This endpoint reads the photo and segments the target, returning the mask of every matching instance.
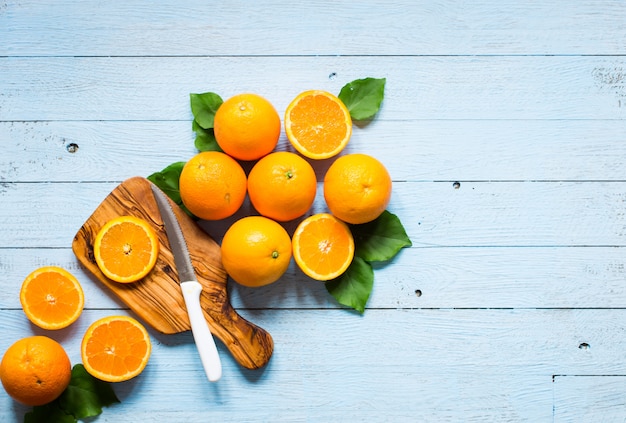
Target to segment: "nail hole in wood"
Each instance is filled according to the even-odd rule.
[[[579,349],[583,349],[585,350],[590,348],[590,345],[588,343],[584,342],[579,345]]]
[[[415,290],[415,294],[417,297],[421,297],[422,293],[423,292],[419,289],[417,289]]]
[[[458,182],[454,182],[453,184],[453,188],[456,189],[460,189],[461,184],[459,183],[461,182],[456,181]]]
[[[67,151],[70,153],[76,153],[79,148],[79,146],[75,143],[69,143],[66,147]]]
[[[336,72],[333,72],[329,74],[329,79],[332,80],[336,78],[337,74]]]

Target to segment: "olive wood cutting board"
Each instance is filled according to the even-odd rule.
[[[145,322],[161,333],[172,334],[190,330],[190,324],[165,229],[151,189],[152,182],[142,177],[133,177],[120,184],[108,195],[78,231],[73,240],[72,249],[79,260],[97,279]],[[170,200],[186,240],[197,278],[203,287],[201,305],[211,331],[229,350],[238,363],[249,369],[260,368],[268,362],[273,352],[273,341],[269,333],[240,316],[232,307],[228,298],[227,285],[227,274],[222,266],[220,247],[203,229],[176,204]],[[160,247],[159,255],[155,266],[147,276],[136,282],[125,284],[109,280],[99,269],[94,258],[93,245],[97,232],[108,220],[123,215],[132,215],[143,219],[150,223],[158,236]]]

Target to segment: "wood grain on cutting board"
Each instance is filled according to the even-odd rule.
[[[72,249],[82,264],[108,289],[127,305],[146,323],[161,333],[171,334],[190,330],[190,325],[173,258],[160,214],[151,190],[151,182],[141,177],[133,177],[123,182],[107,196],[76,234],[72,244]],[[234,310],[229,301],[227,287],[227,275],[222,266],[219,245],[206,233],[179,207],[170,201],[187,242],[191,258],[198,280],[204,286],[200,301],[212,333],[222,341],[241,365],[247,368],[259,368],[267,363],[273,353],[273,342],[269,333],[243,318]],[[160,251],[155,267],[145,278],[130,284],[118,283],[107,278],[97,266],[93,252],[93,245],[97,232],[107,221],[121,215],[132,215],[143,219],[150,223],[157,233],[160,244]]]

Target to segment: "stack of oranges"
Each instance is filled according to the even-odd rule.
[[[246,286],[256,287],[273,283],[285,273],[292,256],[302,272],[314,279],[325,281],[338,277],[348,268],[354,256],[354,241],[348,224],[362,224],[376,219],[385,209],[390,199],[392,182],[389,174],[381,162],[366,154],[346,154],[335,159],[346,147],[352,134],[352,121],[349,110],[338,97],[325,91],[312,90],[303,92],[293,99],[286,109],[284,117],[284,129],[293,151],[276,151],[281,131],[280,117],[270,102],[257,94],[239,94],[225,101],[217,110],[214,120],[214,132],[217,143],[223,152],[202,152],[188,160],[181,173],[179,183],[182,202],[191,213],[204,220],[218,220],[233,216],[243,204],[247,194],[251,204],[260,216],[251,216],[235,221],[224,235],[221,250],[224,267],[234,281]],[[317,176],[312,163],[324,159],[334,159],[323,178],[323,194],[329,213],[317,213],[304,218],[311,209],[317,195]],[[282,224],[301,219],[291,238]],[[252,166],[247,176],[240,162],[249,162]]]

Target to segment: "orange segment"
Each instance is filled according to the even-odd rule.
[[[20,292],[20,301],[27,318],[34,324],[44,329],[55,330],[64,328],[76,321],[82,312],[84,304],[84,294],[81,286],[76,278],[70,273],[62,268],[54,266],[47,266],[38,269],[29,274],[22,284]]]
[[[127,283],[136,281],[146,276],[155,265],[159,250],[159,243],[155,232],[147,221],[133,216],[120,216],[109,221],[101,228],[96,236],[94,244],[94,253],[97,265],[104,274],[110,279],[118,282]]]
[[[353,237],[349,228],[346,224],[330,214],[320,213],[309,217],[301,222],[296,229],[292,238],[293,254],[296,263],[305,274],[314,279],[322,281],[330,280],[338,277],[345,272],[351,263],[354,256],[355,246]]]
[[[344,149],[350,139],[352,131],[352,121],[348,109],[339,98],[325,91],[311,90],[299,94],[288,106],[285,113],[285,130],[288,138],[295,149],[308,158],[317,159],[325,159],[336,155]]]
[[[151,352],[151,343],[148,332],[143,325],[133,318],[126,316],[109,316],[96,321],[88,328],[82,340],[81,347],[81,355],[84,367],[93,376],[106,382],[119,382],[128,380],[140,374],[147,365]]]

